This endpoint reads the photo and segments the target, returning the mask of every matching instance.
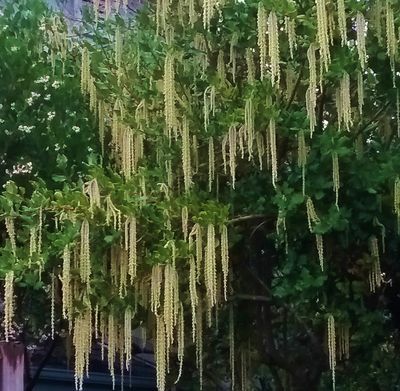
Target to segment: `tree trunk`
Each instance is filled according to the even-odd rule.
[[[21,343],[13,342],[0,342],[0,391],[24,391],[24,347]]]

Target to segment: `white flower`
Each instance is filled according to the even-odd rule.
[[[36,98],[40,97],[40,94],[35,92],[31,92],[31,96],[32,98]]]
[[[11,49],[12,52],[14,52],[18,51],[18,47],[16,46],[12,46]]]
[[[5,121],[2,119],[0,119],[0,124],[3,124]]]
[[[61,148],[60,147],[58,143],[57,144],[56,143],[54,147],[55,151],[57,151]]]
[[[57,80],[52,83],[52,87],[55,89],[58,89],[59,88],[61,84],[59,80],[58,82]]]
[[[53,111],[47,113],[47,117],[48,121],[51,121],[55,116],[55,112],[51,112]]]
[[[80,131],[80,127],[76,126],[72,126],[72,130],[76,133],[79,133]]]
[[[50,94],[46,94],[44,98],[45,101],[49,101],[51,96]]]
[[[45,76],[43,76],[38,79],[34,81],[34,83],[39,84],[47,83],[49,81],[50,77],[47,75]]]
[[[0,111],[3,107],[3,104],[0,104]]]
[[[27,98],[26,101],[28,105],[28,106],[32,106],[33,102],[33,98],[31,97],[29,98]]]
[[[23,125],[19,125],[18,128],[18,130],[23,132],[26,133],[31,133],[32,129],[34,129],[34,128],[33,124],[32,126]]]

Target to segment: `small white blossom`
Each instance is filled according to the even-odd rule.
[[[28,106],[32,106],[33,102],[33,98],[31,97],[30,97],[26,99],[26,101],[28,105]]]
[[[51,121],[55,116],[55,112],[51,112],[53,111],[47,113],[47,117],[48,121]]]
[[[76,126],[72,126],[72,130],[76,133],[79,133],[80,131],[80,127]]]
[[[45,101],[49,101],[51,96],[50,94],[46,94],[44,98]]]
[[[49,81],[50,77],[47,75],[45,76],[43,76],[38,79],[34,81],[34,83],[39,84],[47,83]]]
[[[3,124],[5,121],[2,119],[0,119],[0,124]]]
[[[58,82],[57,80],[52,83],[52,87],[55,89],[58,89],[59,88],[61,84],[59,80]]]
[[[60,149],[60,147],[58,143],[54,145],[54,147],[55,151],[59,151]]]
[[[14,52],[18,51],[18,47],[16,46],[12,46],[11,49],[12,52]]]

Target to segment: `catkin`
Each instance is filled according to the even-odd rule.
[[[307,55],[309,66],[309,84],[308,88],[306,92],[306,104],[307,114],[309,119],[310,131],[310,137],[312,138],[313,134],[316,124],[316,114],[317,92],[317,76],[316,65],[315,48],[315,44],[311,43],[307,51]]]
[[[89,236],[90,234],[88,221],[85,219],[81,225],[81,239],[80,258],[79,271],[82,282],[88,285],[90,281],[91,270],[90,253],[90,241]]]
[[[72,304],[71,281],[71,276],[70,272],[71,268],[71,257],[70,250],[68,245],[66,245],[63,250],[63,254],[62,279],[61,277],[62,283],[62,313],[64,319],[70,319],[72,312]]]
[[[167,356],[166,340],[164,322],[163,316],[156,316],[156,332],[155,355],[156,365],[157,387],[158,391],[164,391],[166,384],[166,378],[165,380],[167,369],[166,355]]]
[[[212,186],[215,179],[215,158],[214,141],[213,137],[210,137],[208,141],[208,182],[209,186],[208,187],[210,193],[212,190]]]
[[[266,39],[267,31],[267,16],[266,11],[262,2],[258,3],[257,24],[257,37],[258,45],[260,53],[260,77],[262,81],[264,79],[265,71],[267,63],[267,37]]]
[[[164,111],[166,127],[169,136],[171,131],[176,125],[176,108],[175,104],[176,100],[175,81],[174,61],[174,57],[172,53],[168,51],[165,58],[164,69],[164,77],[163,81],[164,95]]]
[[[276,188],[277,176],[277,155],[276,136],[276,132],[275,119],[271,118],[269,124],[269,140],[271,159],[272,182],[274,188]]]
[[[130,307],[125,308],[124,319],[124,346],[125,362],[125,366],[126,370],[129,370],[132,358],[132,311]],[[122,355],[122,351],[120,354]]]
[[[297,162],[298,166],[302,169],[302,192],[304,196],[305,194],[305,169],[307,161],[307,155],[308,151],[305,140],[304,131],[301,130],[298,134],[298,157]]]
[[[280,80],[280,68],[279,61],[280,63],[279,42],[279,37],[278,22],[276,14],[274,11],[271,11],[268,17],[268,39],[269,37],[268,47],[270,60],[271,74],[271,79],[272,85],[279,84]]]
[[[321,75],[324,70],[327,71],[331,60],[329,44],[328,20],[328,16],[326,6],[326,0],[316,0],[317,16],[317,35],[319,46],[321,61]]]
[[[333,189],[335,193],[335,204],[337,208],[338,206],[339,193],[340,183],[340,178],[339,165],[338,156],[336,152],[332,152],[332,171],[333,185]]]
[[[163,270],[161,266],[157,264],[152,267],[151,282],[151,310],[157,317],[158,313],[158,310],[160,307],[161,290],[162,286],[163,278],[162,279],[163,274]]]
[[[90,72],[90,56],[87,47],[82,48],[81,57],[81,91],[84,95],[85,94],[89,92],[90,80],[91,77]]]
[[[361,117],[363,112],[364,98],[364,85],[362,72],[358,72],[357,75],[357,89],[358,105],[360,117]]]
[[[398,43],[395,30],[395,25],[393,9],[391,3],[387,0],[386,1],[386,39],[387,53],[389,57],[393,75],[393,84],[395,87],[395,61],[397,57],[398,51]]]
[[[5,274],[4,293],[4,329],[5,339],[8,343],[11,332],[14,313],[14,271],[10,271]]]
[[[184,311],[182,303],[180,303],[179,308],[179,318],[177,328],[177,337],[178,347],[177,356],[179,364],[179,369],[177,378],[175,382],[175,384],[177,384],[181,378],[183,367],[184,354],[185,344],[184,323]]]
[[[309,230],[312,233],[314,229],[314,225],[316,225],[320,223],[320,219],[317,214],[312,200],[310,197],[307,197],[306,202],[307,217]]]
[[[237,132],[236,127],[235,125],[231,125],[228,132],[229,157],[229,163],[232,186],[233,190],[235,188],[236,174],[236,161],[237,139]]]
[[[192,327],[192,340],[195,341],[196,333],[196,314],[198,302],[198,300],[196,282],[196,266],[195,261],[193,256],[190,256],[189,261],[190,266],[189,277],[189,290],[191,307]]]
[[[324,248],[323,239],[322,235],[318,234],[317,233],[315,237],[316,239],[316,243],[318,256],[320,264],[321,270],[324,271]]]
[[[361,12],[357,12],[356,21],[357,43],[357,49],[361,68],[364,70],[367,62],[366,43],[366,29],[367,27],[366,22],[364,16]]]
[[[221,228],[221,238],[220,242],[221,250],[221,260],[223,276],[223,283],[224,299],[227,300],[227,285],[229,269],[229,254],[228,235],[228,231],[226,225],[222,225]]]
[[[7,233],[10,241],[11,247],[14,257],[16,256],[16,249],[17,251],[16,242],[16,236],[15,229],[14,218],[9,216],[5,218],[5,224]]]
[[[338,24],[341,38],[341,45],[343,46],[347,45],[347,25],[346,21],[345,4],[344,0],[337,0],[337,2]]]
[[[329,315],[328,318],[328,327],[327,325],[328,333],[328,344],[329,362],[329,366],[331,371],[332,377],[332,382],[333,390],[335,390],[335,381],[336,359],[336,342],[335,321],[333,315]]]
[[[294,51],[296,47],[296,38],[295,23],[295,19],[294,19],[287,16],[285,18],[285,30],[288,38],[289,48],[290,58],[293,59],[294,57]]]
[[[215,229],[213,224],[208,224],[207,233],[207,241],[205,261],[204,268],[204,275],[206,291],[207,298],[210,304],[210,307],[212,307],[216,304],[217,300],[216,298],[217,292],[216,263],[215,244]]]
[[[87,195],[89,199],[89,210],[91,213],[92,219],[94,215],[94,208],[96,207],[100,208],[101,207],[101,203],[100,192],[97,180],[95,179],[94,179],[87,182],[83,185],[83,193]]]
[[[232,35],[230,43],[230,59],[229,64],[231,67],[232,80],[234,84],[236,82],[236,78],[237,58],[237,53],[236,46],[238,42],[238,35],[235,31]]]
[[[246,56],[247,76],[247,80],[249,84],[253,84],[255,80],[255,72],[254,57],[253,50],[250,48],[246,48]]]
[[[188,192],[192,184],[192,172],[191,163],[190,138],[188,120],[184,116],[182,126],[182,166],[184,177],[184,183],[185,191]]]
[[[245,125],[244,123],[245,130],[245,134],[247,142],[247,151],[249,156],[249,160],[252,160],[253,150],[254,138],[255,132],[254,128],[255,124],[253,99],[251,98],[247,98],[245,104]]]

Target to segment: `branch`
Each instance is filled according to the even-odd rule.
[[[271,302],[271,300],[269,297],[260,295],[241,294],[236,294],[232,296],[231,295],[230,301],[237,299],[242,300],[254,301],[261,302]]]
[[[296,81],[295,85],[287,103],[286,108],[287,109],[289,108],[292,103],[297,92],[298,86],[299,88],[300,83],[304,70],[304,63],[303,63],[300,69],[300,71]]]
[[[264,218],[268,217],[267,215],[263,214],[255,214],[253,215],[239,216],[232,219],[228,221],[228,224],[234,224],[243,222],[251,220],[255,220]]]

